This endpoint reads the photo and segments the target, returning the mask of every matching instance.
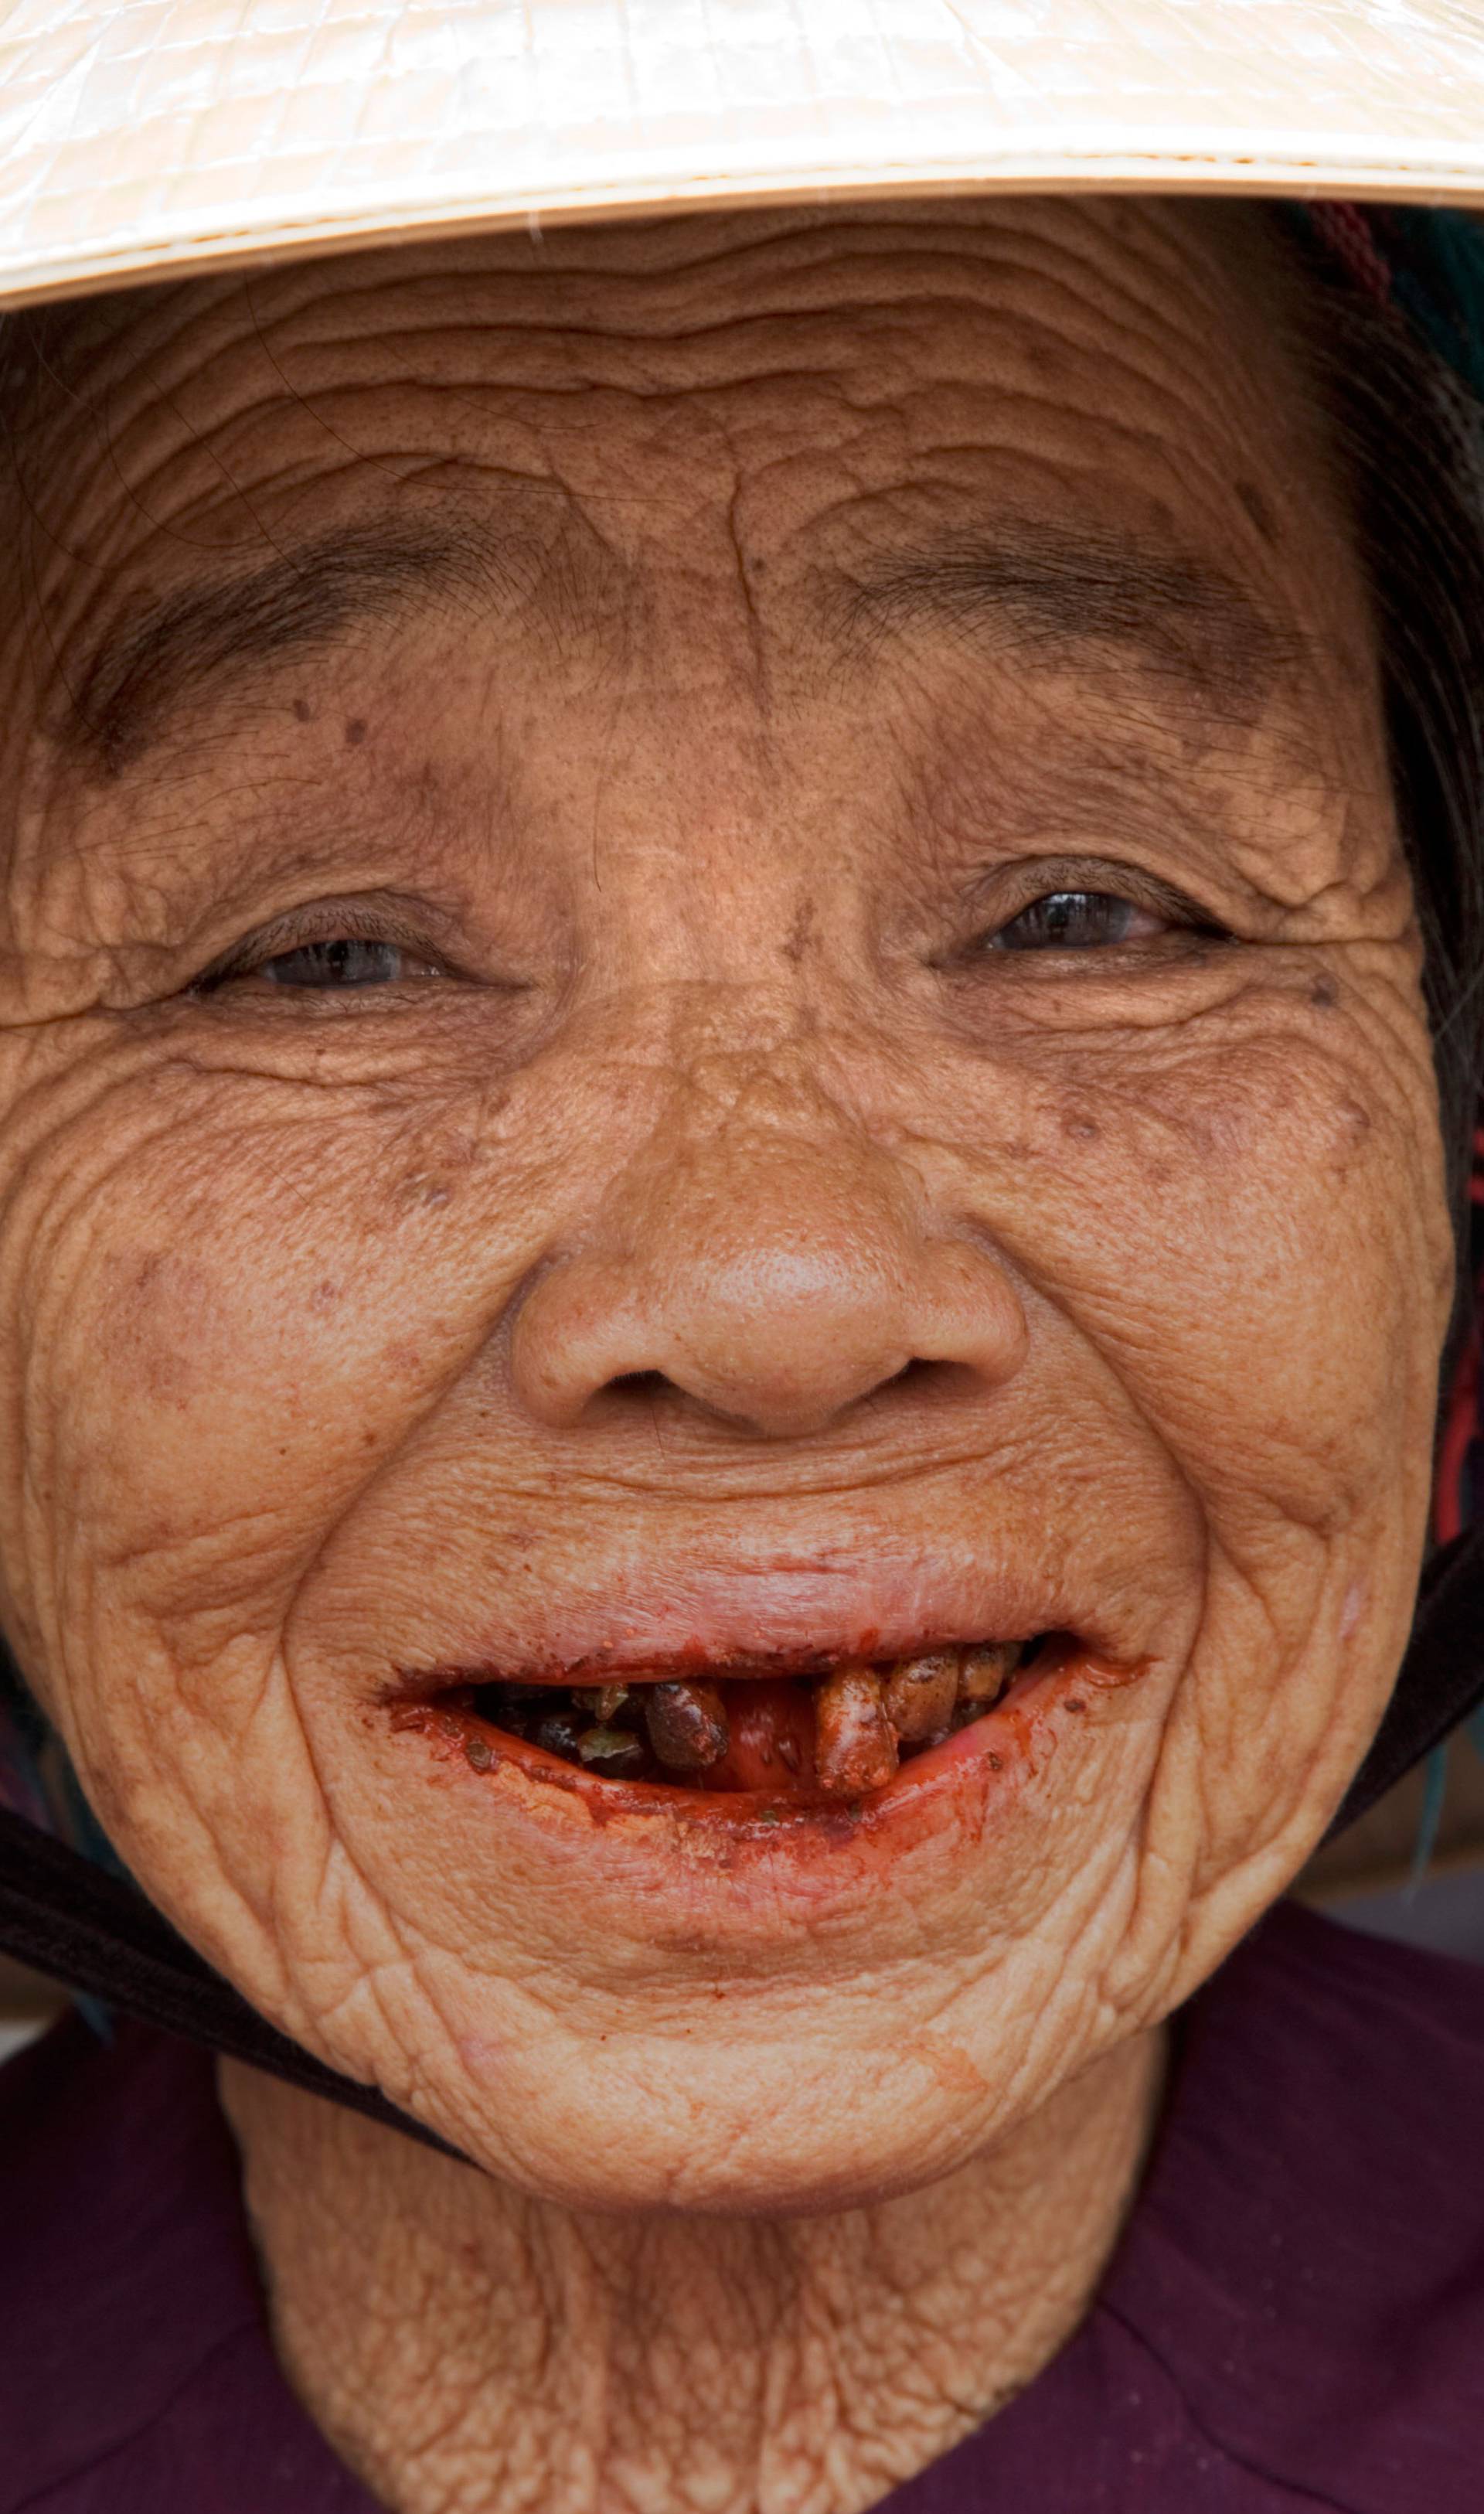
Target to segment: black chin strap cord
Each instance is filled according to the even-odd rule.
[[[170,1926],[131,1881],[117,1877],[19,1815],[0,1809],[0,1952],[127,2016],[210,2048],[397,2129],[451,2156],[459,2153],[427,2127],[397,2109],[376,2088],[340,2075],[274,2028]]]
[[[451,2156],[459,2152],[372,2088],[340,2075],[271,2026],[178,1934],[132,1883],[117,1877],[20,1816],[0,1809],[0,1950],[75,1992],[90,1995],[119,2012],[210,2048],[377,2121]],[[1383,1723],[1326,1837],[1331,1839],[1362,1815],[1484,1700],[1484,1527],[1481,1523],[1435,1553],[1424,1573],[1412,1637]]]
[[[1369,1810],[1398,1781],[1484,1703],[1484,1521],[1478,1521],[1432,1555],[1423,1572],[1411,1637],[1394,1690],[1377,1734],[1324,1839],[1332,1840]]]

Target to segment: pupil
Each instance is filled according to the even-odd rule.
[[[1114,943],[1124,938],[1133,913],[1130,903],[1113,895],[1082,892],[1054,893],[1032,903],[1004,928],[997,939],[1003,949],[1025,950],[1062,947],[1082,943]]]
[[[340,938],[307,944],[276,957],[265,966],[277,984],[308,986],[323,984],[349,986],[391,982],[396,975],[397,947],[384,942],[360,938]]]

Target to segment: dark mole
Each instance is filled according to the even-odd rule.
[[[297,719],[301,722],[306,722],[311,719],[313,711],[309,702],[301,697],[293,701],[293,711]]]
[[[360,745],[365,739],[367,729],[365,719],[358,717],[352,717],[345,722],[344,737],[347,746],[354,747]]]
[[[1097,1140],[1100,1132],[1097,1122],[1086,1115],[1069,1117],[1064,1121],[1064,1133],[1077,1140]]]
[[[992,1752],[985,1758],[989,1768],[997,1772],[1003,1768],[1003,1759],[996,1753]]]
[[[1276,547],[1279,538],[1276,520],[1271,506],[1257,486],[1250,481],[1239,479],[1235,484],[1235,494],[1244,510],[1264,541],[1271,547]]]
[[[1086,1702],[1081,1698],[1069,1698],[1065,1707],[1069,1713],[1082,1714],[1086,1709]]]
[[[1338,1001],[1338,989],[1333,979],[1322,975],[1314,979],[1309,992],[1309,1002],[1315,1007],[1321,1009],[1333,1009]]]

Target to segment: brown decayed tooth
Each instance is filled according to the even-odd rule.
[[[609,1723],[626,1700],[629,1688],[626,1684],[615,1683],[604,1685],[584,1693],[580,1689],[574,1688],[574,1698],[583,1707],[590,1707],[590,1715],[600,1726]]]
[[[677,1681],[650,1684],[643,1689],[643,1706],[650,1742],[657,1757],[667,1767],[684,1770],[701,1770],[718,1762],[730,1749],[729,1718],[716,1685],[703,1681]]]
[[[885,1710],[898,1738],[903,1742],[917,1742],[943,1731],[949,1723],[957,1693],[959,1668],[957,1651],[929,1652],[898,1663],[885,1681]]]
[[[577,1754],[582,1763],[607,1777],[625,1778],[637,1776],[645,1768],[646,1759],[643,1741],[632,1732],[601,1724],[583,1730],[577,1740]]]
[[[957,1688],[957,1702],[987,1708],[996,1701],[1013,1674],[1025,1645],[1021,1642],[998,1642],[981,1645],[962,1653]]]
[[[892,1777],[898,1766],[898,1737],[888,1715],[883,1681],[864,1665],[846,1663],[818,1687],[815,1695],[817,1774],[820,1787],[832,1796],[851,1797],[881,1786]]]
[[[578,1715],[564,1710],[546,1713],[535,1725],[532,1732],[534,1742],[548,1753],[571,1760],[577,1753],[579,1739],[584,1724]]]

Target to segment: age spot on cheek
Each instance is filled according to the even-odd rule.
[[[131,1373],[141,1395],[150,1401],[184,1408],[223,1350],[223,1322],[215,1281],[208,1270],[174,1250],[152,1250],[138,1256],[124,1255],[108,1264],[110,1282],[104,1313],[108,1345],[118,1366]]]
[[[346,720],[344,728],[344,739],[347,747],[357,747],[363,743],[366,737],[367,727],[365,719],[357,716]]]
[[[809,948],[813,937],[816,912],[813,897],[806,897],[801,903],[795,914],[789,934],[782,946],[783,956],[793,965],[798,965]]]

